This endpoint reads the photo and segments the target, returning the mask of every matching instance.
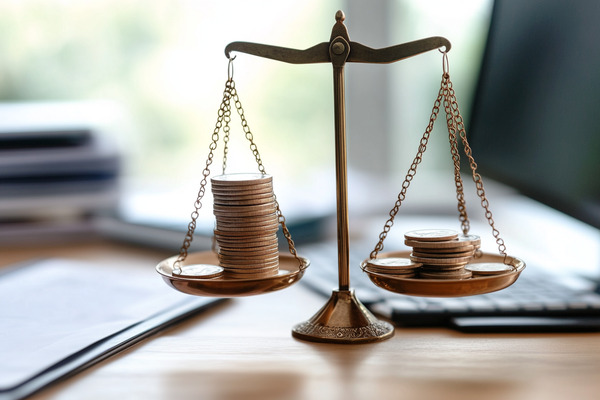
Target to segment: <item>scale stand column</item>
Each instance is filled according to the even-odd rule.
[[[352,343],[380,341],[393,336],[394,328],[391,324],[379,320],[358,300],[350,287],[349,276],[349,241],[347,177],[347,160],[345,114],[345,95],[344,66],[350,52],[350,42],[347,30],[343,23],[344,17],[342,12],[338,11],[335,24],[332,31],[329,53],[333,67],[336,173],[337,231],[338,269],[339,289],[333,291],[329,301],[311,319],[295,326],[292,330],[292,335],[297,338],[310,341],[323,342]]]

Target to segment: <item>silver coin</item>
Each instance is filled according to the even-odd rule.
[[[514,270],[513,266],[501,263],[474,263],[465,265],[465,269],[471,271],[475,275],[491,275],[502,274],[510,272]]]
[[[267,174],[257,173],[235,173],[231,174],[226,174],[215,176],[211,178],[211,182],[219,184],[220,183],[228,184],[233,185],[240,185],[256,183],[271,182],[272,180],[272,176]]]
[[[453,230],[445,229],[424,229],[420,230],[416,230],[405,233],[405,239],[409,240],[422,241],[433,242],[453,240],[458,238],[458,232]]]
[[[174,270],[173,273],[174,276],[184,276],[205,279],[211,279],[219,277],[223,275],[224,269],[219,266],[207,264],[192,264],[190,265],[185,265],[180,268],[180,270]]]

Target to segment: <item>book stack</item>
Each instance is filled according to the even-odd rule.
[[[89,104],[0,104],[0,243],[20,241],[25,239],[56,238],[64,234],[78,234],[91,230],[90,216],[115,208],[119,198],[118,183],[120,160],[116,145],[94,123],[91,117],[86,119],[85,115],[101,114],[101,110]]]

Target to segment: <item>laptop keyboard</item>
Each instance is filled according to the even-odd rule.
[[[466,297],[444,298],[419,297],[403,295],[387,291],[374,285],[360,268],[360,264],[368,252],[358,254],[350,250],[350,283],[360,301],[373,312],[389,319],[397,325],[404,326],[441,326],[452,325],[455,319],[467,317],[549,317],[563,318],[570,317],[592,318],[597,319],[600,327],[600,294],[593,291],[576,290],[547,275],[535,274],[529,277],[526,270],[514,284],[503,290],[487,294]],[[330,296],[333,289],[338,288],[337,259],[337,247],[329,243],[324,244],[312,244],[299,249],[300,254],[308,258],[311,264],[301,282],[326,297]]]

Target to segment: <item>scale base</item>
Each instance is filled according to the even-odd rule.
[[[350,344],[366,343],[382,341],[392,337],[394,333],[394,327],[390,323],[378,320],[356,297],[353,290],[334,290],[328,302],[309,320],[295,326],[292,330],[292,336],[299,339],[315,342]]]

